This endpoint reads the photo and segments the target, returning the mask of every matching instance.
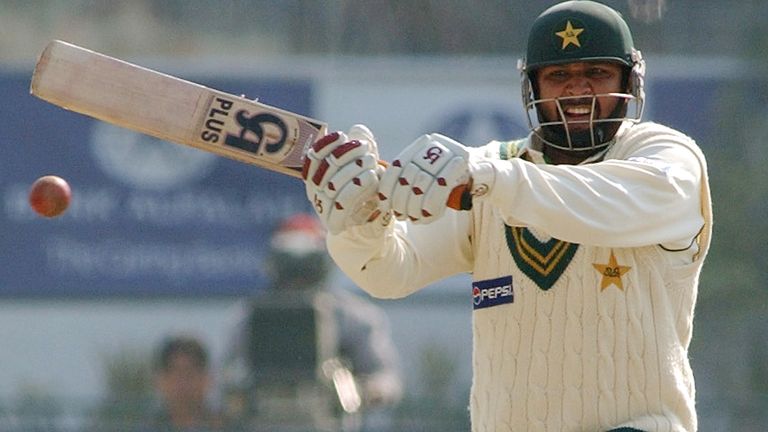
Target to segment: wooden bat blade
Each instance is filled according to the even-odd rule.
[[[317,120],[217,90],[130,63],[59,40],[54,40],[48,44],[40,56],[33,72],[30,91],[35,96],[66,109],[161,139],[189,146],[299,178],[304,153],[313,142],[327,133],[327,125]]]

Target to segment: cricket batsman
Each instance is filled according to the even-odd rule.
[[[473,308],[473,383],[469,402],[473,432],[534,431],[597,431],[691,432],[697,429],[694,382],[688,355],[700,271],[710,243],[712,215],[705,157],[692,139],[680,132],[653,122],[642,121],[645,63],[621,14],[592,0],[565,1],[544,11],[531,25],[525,57],[520,63],[524,103],[532,132],[524,138],[469,148],[439,133],[423,135],[405,148],[387,168],[377,165],[377,145],[371,132],[363,126],[325,136],[313,145],[303,165],[307,196],[330,232],[326,244],[335,261],[361,288],[377,298],[402,298],[433,282],[460,273],[470,273],[473,281],[466,294]]]

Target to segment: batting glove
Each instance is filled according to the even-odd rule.
[[[362,125],[354,125],[347,134],[340,132],[331,133],[317,141],[306,154],[302,174],[305,181],[306,194],[317,214],[330,233],[337,234],[350,227],[363,224],[376,218],[379,215],[377,193],[379,178],[384,169],[378,163],[379,156],[376,142],[370,130]]]
[[[401,152],[382,176],[379,185],[379,197],[382,208],[391,208],[395,217],[399,220],[409,220],[416,223],[428,223],[442,216],[448,206],[459,209],[458,203],[471,183],[469,152],[465,146],[445,136],[438,134],[430,134],[421,136]]]

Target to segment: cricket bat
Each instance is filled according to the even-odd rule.
[[[32,95],[69,110],[170,142],[185,145],[284,174],[300,178],[304,154],[315,141],[327,134],[327,124],[321,121],[211,88],[121,60],[59,40],[53,40],[46,47],[38,59],[33,74],[30,89]],[[453,189],[446,205],[459,210],[468,186],[462,185]]]
[[[130,63],[59,40],[53,40],[46,47],[40,56],[34,70],[30,90],[31,94],[53,104],[96,119],[168,141],[189,146],[295,177],[300,177],[304,154],[310,145],[327,133],[327,123],[241,97],[233,95]]]

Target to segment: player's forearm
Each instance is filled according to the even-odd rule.
[[[367,225],[348,230],[338,235],[330,235],[327,242],[330,254],[341,269],[361,288],[375,297],[388,298],[397,298],[406,296],[430,284],[446,277],[471,270],[469,244],[467,232],[469,215],[465,212],[451,212],[430,225],[413,225],[402,222],[392,223],[383,229]]]
[[[577,243],[607,246],[638,246],[679,241],[687,237],[692,238],[702,225],[703,220],[699,212],[700,188],[700,173],[679,169],[667,171],[657,166],[630,161],[612,161],[582,166],[539,166],[520,160],[496,162],[497,180],[493,190],[486,198],[513,222],[540,228],[559,239]]]
[[[376,297],[389,297],[394,298],[406,295],[391,282],[381,286],[375,283],[376,279],[371,277],[375,269],[370,264],[375,261],[380,261],[382,257],[386,257],[391,249],[393,227],[374,227],[372,223],[363,226],[351,228],[338,234],[329,234],[327,238],[327,245],[329,253],[340,269],[359,287]]]

